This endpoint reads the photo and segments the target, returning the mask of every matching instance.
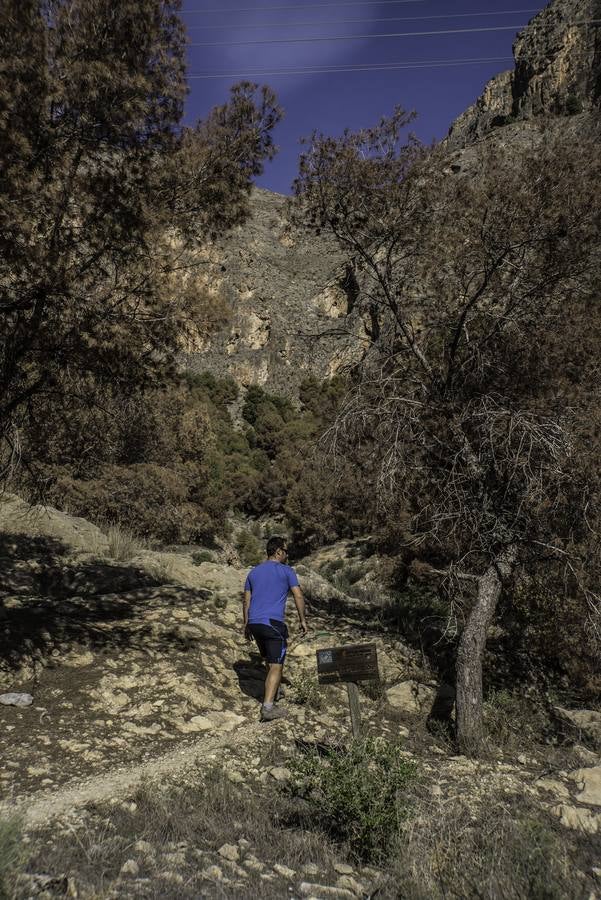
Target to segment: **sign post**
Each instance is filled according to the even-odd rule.
[[[318,682],[323,683],[347,683],[352,732],[354,738],[360,737],[361,729],[361,723],[358,682],[366,680],[379,680],[379,675],[376,646],[372,644],[366,645],[350,645],[334,648],[316,650],[317,660]]]

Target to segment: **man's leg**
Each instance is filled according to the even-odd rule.
[[[262,704],[268,706],[274,703],[282,677],[283,668],[283,664],[275,663],[268,663],[268,672],[265,681],[264,703]]]

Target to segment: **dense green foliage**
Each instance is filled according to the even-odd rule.
[[[292,532],[298,548],[307,548],[341,536],[349,536],[368,528],[369,503],[361,497],[362,485],[353,474],[353,464],[347,461],[338,478],[333,477],[330,463],[319,444],[319,437],[331,423],[345,388],[341,380],[320,383],[310,378],[302,386],[300,408],[295,408],[290,401],[253,386],[247,391],[240,421],[235,425],[229,412],[239,395],[234,381],[205,374],[187,374],[167,388],[135,394],[125,402],[119,393],[103,392],[100,398],[98,385],[91,380],[78,405],[70,398],[44,417],[34,403],[31,424],[23,430],[23,470],[20,483],[33,495],[43,484],[45,497],[65,509],[98,522],[114,522],[129,527],[142,538],[172,543],[208,540],[227,533],[227,514],[237,512],[256,517],[278,517]],[[240,558],[250,565],[259,559],[264,550],[256,535],[249,533],[238,536]]]
[[[232,88],[230,100],[192,128],[180,128],[185,92],[185,34],[177,0],[55,0],[9,0],[0,4],[0,159],[0,471],[5,477],[18,462],[22,429],[74,411],[73,421],[81,426],[82,397],[101,406],[168,384],[175,374],[177,353],[187,333],[205,333],[215,314],[190,275],[191,260],[182,277],[181,254],[246,218],[252,179],[274,153],[271,132],[281,115],[271,91],[245,82]],[[86,457],[95,452],[88,440]]]
[[[398,838],[400,824],[409,812],[405,791],[416,775],[416,766],[403,756],[400,745],[376,737],[353,741],[347,749],[333,747],[323,756],[315,752],[296,757],[290,763],[293,772],[292,791],[307,800],[317,821],[335,837],[347,841],[354,855],[360,860],[380,860],[389,856]]]

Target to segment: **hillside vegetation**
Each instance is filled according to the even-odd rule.
[[[275,153],[272,133],[282,113],[270,88],[242,82],[205,120],[184,128],[185,36],[178,3],[165,0],[6,0],[0,8],[0,555],[1,744],[8,763],[0,783],[24,821],[0,806],[0,896],[164,897],[237,896],[508,898],[597,898],[601,871],[596,837],[601,831],[601,179],[598,32],[584,20],[576,38],[565,15],[596,15],[597,0],[554,0],[516,42],[517,73],[498,77],[442,144],[426,147],[410,133],[413,116],[399,107],[366,130],[307,138],[290,203],[261,202],[260,248],[278,241],[265,266],[279,266],[289,247],[295,279],[307,258],[307,285],[290,293],[312,307],[295,309],[289,340],[309,342],[315,354],[276,345],[287,319],[243,305],[262,285],[250,247],[230,246],[231,279],[222,278],[224,242],[253,216],[252,182]],[[290,718],[268,727],[255,721],[265,673],[243,641],[238,598],[244,577],[273,534],[286,534],[309,606],[312,632],[289,646]],[[377,644],[381,681],[362,685],[363,738],[349,741],[345,686],[320,686],[314,675],[316,649],[364,641]],[[272,301],[290,274],[283,267],[275,281]]]

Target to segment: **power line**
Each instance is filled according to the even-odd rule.
[[[237,30],[251,28],[255,29],[283,27],[315,27],[327,25],[358,24],[377,22],[391,22],[451,19],[518,14],[538,12],[538,8],[529,8],[531,9],[503,10],[492,12],[478,12],[457,14],[380,18],[366,19],[326,20],[315,22],[288,22],[266,23],[242,23],[234,26],[230,23],[226,24],[193,25],[187,26],[189,30],[195,29],[214,30],[221,30],[235,28]]]
[[[345,73],[353,72],[392,71],[410,69],[456,67],[462,65],[512,61],[512,56],[495,57],[471,58],[449,60],[438,60],[409,62],[350,64],[346,66],[334,66],[285,68],[271,71],[254,69],[241,73],[214,73],[192,74],[186,76],[190,79],[241,78],[260,76],[299,75]]]
[[[386,4],[397,5],[412,3],[425,2],[425,0],[342,0],[342,2],[306,3],[295,5],[279,5],[233,8],[215,8],[188,10],[182,10],[180,14],[211,13],[209,14],[219,13],[246,12],[298,9],[353,6],[382,5]]]
[[[323,37],[293,38],[229,41],[203,42],[194,42],[187,45],[192,47],[211,46],[243,46],[256,45],[312,43],[370,39],[393,38],[421,36],[446,35],[508,31],[514,31],[523,28],[522,24],[513,25],[469,28],[407,32],[375,33],[364,35],[343,35]],[[601,19],[591,19],[567,24],[572,27],[601,23]],[[546,25],[541,24],[537,27],[556,27],[553,22]]]

